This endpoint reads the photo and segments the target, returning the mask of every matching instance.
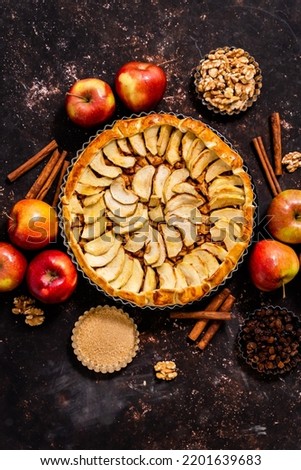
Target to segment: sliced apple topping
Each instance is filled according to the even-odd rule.
[[[144,272],[140,263],[138,259],[136,258],[134,259],[133,260],[133,268],[132,273],[129,279],[126,284],[121,288],[127,292],[131,292],[138,293],[141,289],[143,283],[144,277]]]
[[[159,276],[159,284],[160,288],[165,289],[174,289],[176,285],[176,279],[173,268],[168,262],[164,262],[161,266],[157,267],[157,272]]]
[[[191,170],[196,161],[200,159],[202,153],[205,148],[205,146],[202,140],[198,138],[196,138],[193,142],[188,151],[185,159],[187,168]]]
[[[183,205],[179,207],[178,207],[171,212],[171,214],[184,219],[189,219],[193,224],[200,225],[203,223],[202,220],[202,215],[200,211],[195,206],[191,205]]]
[[[115,200],[123,204],[133,204],[137,202],[138,201],[138,197],[134,192],[130,190],[125,188],[124,180],[122,178],[118,178],[111,183],[110,189],[112,196]]]
[[[193,195],[194,196],[199,197],[199,193],[198,192],[193,185],[187,182],[182,182],[177,184],[172,188],[173,193],[180,194],[184,193]]]
[[[184,134],[184,135],[181,142],[182,150],[182,157],[186,163],[190,150],[191,146],[196,139],[197,139],[194,133],[193,133],[189,131]]]
[[[116,238],[114,233],[110,230],[99,237],[97,237],[92,240],[84,244],[84,250],[88,253],[95,255],[101,255],[107,252],[115,243]]]
[[[195,268],[190,264],[183,261],[179,263],[178,262],[177,269],[179,271],[181,271],[185,278],[188,287],[189,286],[195,286],[200,284],[200,279],[198,274]]]
[[[90,196],[99,194],[101,190],[100,189],[99,187],[80,183],[81,182],[78,182],[75,187],[75,192],[78,194],[85,196]]]
[[[102,191],[96,194],[93,194],[89,196],[87,196],[81,199],[82,204],[86,207],[89,206],[96,204],[100,199],[103,196],[104,192],[105,191]]]
[[[166,214],[166,220],[168,225],[175,227],[180,231],[184,245],[188,247],[193,245],[197,240],[198,233],[197,232],[197,226],[187,219],[182,219],[176,216],[172,215],[167,216]]]
[[[120,289],[127,283],[131,276],[133,272],[134,264],[133,260],[130,256],[125,253],[123,265],[123,268],[117,277],[111,282],[111,286],[116,289]]]
[[[165,220],[164,213],[161,205],[159,205],[149,210],[149,217],[152,221],[157,223],[164,222]]]
[[[186,279],[186,278],[181,270],[176,267],[174,267],[174,272],[176,280],[176,283],[175,288],[178,290],[185,289],[188,285]]]
[[[91,186],[104,188],[103,187],[111,186],[109,185],[112,183],[112,179],[107,177],[97,177],[94,173],[90,168],[88,165],[84,170],[80,177],[79,182],[86,185]]]
[[[91,240],[98,237],[104,233],[106,229],[107,224],[107,220],[104,216],[99,219],[94,221],[93,223],[89,224],[85,224],[83,230],[81,234],[82,239],[87,240]]]
[[[155,267],[160,266],[165,261],[166,257],[166,252],[164,242],[161,234],[157,230],[150,226],[149,236],[146,245],[144,256],[144,260],[146,264]]]
[[[131,150],[127,140],[126,138],[119,138],[121,139],[117,139],[116,141],[119,148],[122,152],[122,153],[130,155],[131,154]]]
[[[153,177],[155,173],[155,168],[151,165],[146,165],[137,171],[134,176],[132,182],[132,188],[134,192],[143,202],[147,202],[149,200],[152,190],[152,185]]]
[[[150,151],[153,156],[157,155],[157,142],[158,136],[159,126],[155,125],[144,130],[144,136],[146,148]]]
[[[144,280],[142,290],[148,292],[154,291],[157,287],[157,278],[155,270],[152,267],[148,266],[147,266]]]
[[[220,175],[225,172],[227,172],[231,170],[231,168],[224,160],[218,159],[209,166],[206,173],[205,179],[207,183],[211,182],[212,180]]]
[[[230,175],[228,176],[220,176],[215,179],[212,181],[208,192],[210,196],[221,189],[231,186],[231,187],[235,186],[243,186],[243,182],[239,175]]]
[[[137,204],[136,203],[128,204],[123,204],[113,198],[111,191],[109,189],[105,191],[104,198],[107,208],[115,215],[122,218],[132,216],[136,210],[137,206]]]
[[[202,262],[206,267],[208,271],[208,275],[209,277],[214,274],[219,267],[219,263],[214,255],[213,255],[205,250],[202,249],[202,247],[200,247],[193,250],[192,250],[191,254],[194,254],[198,256]]]
[[[163,188],[165,185],[167,179],[171,173],[171,171],[168,167],[163,164],[158,167],[158,168],[154,176],[153,183],[153,193],[160,199],[164,198],[163,197]]]
[[[169,213],[173,214],[176,209],[178,209],[183,206],[191,206],[196,208],[197,207],[201,206],[204,202],[204,200],[200,195],[196,196],[183,193],[185,194],[180,194],[175,196],[167,202],[167,203],[165,207],[165,213]]]
[[[211,238],[213,242],[222,242],[225,244],[227,251],[230,251],[237,243],[242,241],[241,237],[242,233],[242,229],[240,225],[224,219],[220,219],[215,222],[215,224],[210,230]]]
[[[215,243],[210,242],[206,242],[202,244],[202,249],[207,251],[214,255],[218,260],[222,262],[226,259],[228,252],[222,246]]]
[[[177,162],[181,160],[180,147],[180,145],[183,134],[179,129],[174,129],[170,137],[165,154],[165,158],[172,166]]]
[[[166,225],[167,224],[161,224],[160,226],[166,249],[168,258],[173,258],[177,256],[179,254],[183,247],[183,243],[180,232],[175,227]]]
[[[200,282],[208,277],[209,271],[207,266],[198,255],[191,252],[183,257],[183,261],[193,266],[196,270],[198,274]]]
[[[114,225],[113,229],[115,233],[120,235],[124,235],[135,232],[141,229],[142,231],[148,224],[148,213],[147,208],[143,207],[142,205],[141,212],[141,216],[133,217],[135,216],[129,217],[129,219],[128,224],[118,225]],[[140,208],[140,203],[139,202],[139,206]]]
[[[100,175],[103,176],[114,179],[115,178],[119,176],[122,172],[121,168],[111,165],[106,165],[103,155],[102,151],[98,149],[98,151],[89,164],[92,169]]]
[[[83,208],[78,199],[76,195],[72,195],[69,202],[69,209],[71,213],[76,214],[83,214]]]
[[[171,173],[167,178],[163,187],[163,199],[165,203],[169,201],[174,194],[175,194],[173,190],[174,186],[185,181],[189,176],[189,172],[186,168],[182,168],[172,171]]]
[[[217,209],[213,211],[212,211],[209,217],[209,219],[210,223],[214,223],[219,219],[223,219],[239,223],[245,223],[245,218],[243,209],[239,209],[230,207],[228,208]]]
[[[105,266],[96,269],[97,274],[103,278],[108,282],[112,282],[113,281],[120,275],[124,268],[125,257],[125,253],[124,249],[121,245],[114,259]]]
[[[96,203],[85,207],[83,209],[84,220],[85,224],[91,224],[95,222],[97,220],[104,216],[106,207],[105,205],[103,196],[101,196]]]
[[[198,158],[197,158],[192,162],[191,169],[191,177],[195,179],[199,178],[200,176],[210,163],[215,162],[218,158],[214,151],[208,150],[210,149],[206,149],[201,152],[201,153]]]
[[[245,195],[243,191],[240,195],[240,193],[237,193],[233,192],[233,194],[223,193],[219,194],[210,200],[209,204],[210,208],[210,210],[212,210],[229,206],[235,206],[244,204],[245,200]]]
[[[160,128],[157,145],[158,154],[159,156],[163,156],[164,155],[169,142],[170,135],[173,129],[172,125],[165,124],[160,127]]]
[[[117,144],[116,140],[113,140],[107,144],[103,149],[103,151],[106,156],[111,162],[120,167],[125,168],[131,168],[135,165],[136,161],[136,158],[132,156],[124,156],[121,152],[117,145]]]
[[[85,252],[84,256],[88,264],[92,267],[100,267],[105,266],[115,258],[120,247],[122,242],[119,239],[115,238],[114,243],[109,250],[105,253],[101,255],[94,255],[90,253]]]
[[[146,156],[147,152],[145,146],[144,140],[142,134],[139,133],[129,137],[129,141],[135,153],[140,156]]]

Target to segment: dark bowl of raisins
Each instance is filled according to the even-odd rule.
[[[301,360],[301,322],[297,315],[287,309],[276,306],[268,306],[256,310],[247,316],[240,327],[237,337],[238,350],[241,358],[250,366],[261,374],[270,375],[284,374],[296,366]]]

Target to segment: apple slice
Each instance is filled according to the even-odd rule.
[[[125,250],[130,252],[132,253],[136,253],[142,249],[143,249],[146,240],[138,236],[136,231],[133,236],[129,238],[124,246]]]
[[[90,168],[88,165],[84,170],[79,179],[79,182],[86,185],[97,187],[105,187],[110,186],[113,180],[111,178],[103,177],[97,177]]]
[[[97,203],[103,195],[104,193],[104,191],[102,191],[97,194],[93,194],[89,196],[84,197],[81,201],[83,205],[85,207],[93,205]]]
[[[157,267],[157,272],[159,276],[159,285],[161,289],[174,289],[176,285],[176,279],[173,268],[168,262],[164,262],[161,266]]]
[[[146,165],[137,171],[134,176],[132,182],[132,188],[134,192],[143,202],[147,202],[149,199],[151,194],[153,177],[155,172],[155,168],[150,165]]]
[[[178,129],[174,129],[170,137],[165,154],[165,158],[172,166],[177,162],[181,160],[180,148],[181,140],[183,136],[183,133]]]
[[[198,197],[200,196],[199,194],[193,185],[187,182],[183,182],[176,184],[172,189],[173,193],[180,194],[184,193],[193,195],[194,196]]]
[[[151,266],[156,267],[157,267],[161,266],[164,262],[166,258],[166,251],[164,241],[162,236],[160,232],[157,231],[157,239],[158,239],[160,255],[158,260]]]
[[[200,279],[198,274],[195,268],[190,264],[183,261],[177,264],[177,270],[181,271],[184,276],[188,286],[193,286],[200,285]]]
[[[140,263],[138,259],[136,257],[133,261],[133,269],[131,277],[129,279],[122,289],[127,292],[131,292],[138,293],[141,289],[144,278],[144,272]]]
[[[108,212],[108,216],[116,223],[118,222],[119,225],[115,225],[113,228],[114,233],[122,235],[129,233],[134,232],[141,229],[148,224],[148,212],[146,207],[145,207],[140,203],[138,203],[136,212],[133,215],[122,221],[122,219],[117,217],[112,217]]]
[[[192,265],[197,272],[199,277],[199,281],[201,282],[205,279],[207,279],[209,272],[207,265],[202,261],[200,257],[197,256],[197,254],[194,254],[193,251],[192,252],[188,254],[183,257],[183,261]]]
[[[182,271],[180,270],[176,267],[174,267],[174,274],[176,279],[176,283],[175,288],[178,290],[185,289],[188,285],[185,277]]]
[[[177,256],[183,248],[183,244],[180,232],[174,227],[173,226],[169,226],[166,224],[161,224],[160,226],[162,233],[167,253],[168,258],[173,258]]]
[[[209,188],[209,189],[212,194],[218,191],[218,190],[228,186],[243,186],[243,182],[240,176],[236,175],[232,174],[234,175],[224,176],[220,176],[215,179],[211,184]]]
[[[169,142],[171,131],[172,133],[173,126],[167,124],[163,124],[160,128],[158,140],[157,144],[158,154],[159,156],[163,156],[165,153],[167,146]]]
[[[135,193],[130,190],[125,188],[124,180],[122,178],[118,178],[111,183],[110,189],[112,196],[115,200],[123,204],[133,204],[137,202],[138,201],[138,197]]]
[[[182,219],[173,215],[169,215],[168,218],[166,215],[166,221],[169,226],[171,226],[175,227],[180,231],[184,245],[188,247],[193,245],[196,242],[197,238],[197,234],[198,236],[196,225],[191,222],[190,220],[186,219]]]
[[[136,210],[137,206],[137,204],[136,203],[130,204],[123,204],[114,199],[112,195],[110,190],[106,190],[104,196],[105,203],[107,207],[112,213],[118,217],[122,218],[132,216]]]
[[[215,178],[225,172],[231,171],[231,168],[224,160],[218,159],[210,165],[206,172],[205,181],[208,183],[212,181]]]
[[[116,140],[113,140],[107,144],[103,149],[103,151],[105,155],[111,162],[120,167],[125,168],[131,168],[135,165],[136,161],[136,158],[131,156],[126,156],[122,155],[117,145]]]
[[[100,193],[100,188],[96,186],[94,186],[83,184],[78,182],[75,187],[75,192],[81,195],[86,196],[90,196],[95,195]]]
[[[186,163],[187,160],[187,157],[189,153],[191,146],[193,143],[197,138],[195,134],[190,131],[189,131],[184,134],[184,135],[181,142],[182,150],[182,157]]]
[[[104,216],[106,206],[105,205],[104,201],[103,196],[94,204],[89,206],[87,206],[83,208],[84,221],[85,224],[91,224],[95,222],[97,220]]]
[[[234,234],[235,227],[227,220],[223,219],[219,219],[215,224],[210,230],[211,240],[217,242],[223,242],[225,245],[228,252],[235,246],[236,246],[239,241]]]
[[[71,213],[76,214],[83,214],[83,208],[76,195],[73,194],[70,199],[69,202],[69,209]]]
[[[202,244],[201,248],[209,252],[222,262],[226,259],[228,253],[222,246],[215,243],[210,242],[206,242]]]
[[[211,187],[209,187],[208,191],[209,199],[212,199],[218,196],[225,195],[240,195],[245,196],[244,189],[241,187],[230,185],[225,185],[217,188],[211,189]]]
[[[130,256],[125,253],[124,262],[122,268],[123,268],[118,276],[110,283],[113,288],[116,289],[120,289],[127,283],[131,276],[133,272],[134,265],[133,260]]]
[[[211,212],[209,221],[210,223],[214,223],[219,219],[225,219],[229,221],[233,221],[239,223],[245,223],[245,218],[243,209],[239,209],[230,207],[228,208],[217,209]]]
[[[201,213],[195,206],[186,204],[188,205],[183,205],[179,207],[178,207],[171,212],[169,213],[171,214],[184,219],[188,219],[193,223],[197,225],[203,224],[202,220],[203,218]]]
[[[146,247],[144,255],[144,260],[146,264],[151,266],[159,260],[160,256],[160,247],[158,241],[148,241],[146,245]]]
[[[174,186],[185,181],[189,176],[189,172],[186,168],[183,168],[172,171],[172,172],[167,178],[164,185],[163,190],[163,200],[166,204],[170,199],[175,194],[173,190]]]
[[[171,171],[168,167],[164,165],[160,165],[155,174],[153,180],[153,189],[154,195],[155,195],[161,199],[163,198],[163,188],[165,184],[167,179],[171,173]]]
[[[104,254],[105,253],[114,245],[116,238],[114,234],[111,230],[98,237],[84,244],[83,248],[84,248],[85,252],[95,255],[95,256]]]
[[[121,245],[115,257],[110,263],[109,262],[106,266],[102,267],[96,269],[97,274],[108,282],[112,282],[114,280],[120,275],[124,268],[125,258],[125,253],[124,249]]]
[[[161,205],[159,205],[149,210],[149,217],[152,221],[157,223],[164,222],[165,220],[164,213]]]
[[[122,172],[121,168],[119,167],[106,165],[105,162],[101,149],[99,149],[93,158],[90,162],[89,166],[97,173],[102,176],[103,176],[114,179],[118,177]]]
[[[97,256],[90,253],[85,253],[84,256],[88,265],[92,267],[92,268],[105,266],[113,260],[116,256],[120,246],[121,246],[121,241],[116,238],[115,237],[115,241],[111,248],[105,253],[103,255],[99,255]]]
[[[189,194],[180,194],[175,196],[166,203],[165,209],[165,213],[172,213],[177,209],[183,206],[189,206],[198,207],[204,203],[204,199],[199,195],[197,197]]]
[[[240,194],[230,194],[224,193],[226,194],[219,194],[209,201],[209,206],[211,210],[222,208],[229,206],[232,206],[243,205],[245,201],[245,195],[244,193]]]
[[[157,287],[157,279],[155,270],[149,266],[147,266],[145,276],[142,290],[146,292],[150,292],[154,291]]]
[[[141,156],[145,157],[147,153],[145,146],[145,144],[141,133],[138,133],[128,138],[131,145],[135,153]]]
[[[188,169],[191,170],[195,163],[196,162],[201,158],[203,151],[206,152],[205,146],[202,140],[198,138],[196,139],[195,139],[190,147],[185,160]]]
[[[144,134],[145,143],[146,147],[151,153],[153,156],[157,155],[157,143],[159,127],[158,125],[154,125],[154,126],[148,128],[144,130],[143,134]]]
[[[214,274],[219,267],[219,263],[214,255],[213,255],[200,247],[195,249],[190,254],[197,255],[208,270],[208,275],[209,277]]]
[[[107,224],[107,220],[104,216],[99,219],[94,221],[94,223],[85,225],[81,234],[81,238],[85,239],[86,240],[91,240],[98,237],[104,233],[106,229]]]
[[[121,138],[116,140],[118,146],[122,153],[123,153],[127,155],[131,155],[132,152],[129,146],[128,141],[126,138]]]
[[[218,157],[214,152],[208,149],[205,149],[200,155],[200,156],[193,161],[191,167],[191,177],[195,179],[199,178],[203,172],[208,166],[210,163],[215,161],[219,158]]]

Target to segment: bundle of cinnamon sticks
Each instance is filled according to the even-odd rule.
[[[278,176],[282,175],[282,151],[281,128],[281,123],[280,116],[278,112],[274,112],[270,117],[271,130],[273,149],[273,158],[274,168],[271,162],[266,151],[262,137],[258,136],[252,139],[253,144],[258,158],[261,164],[267,181],[271,190],[273,196],[275,196],[281,192],[282,190],[277,177]]]
[[[204,350],[208,345],[219,329],[224,321],[232,319],[231,310],[236,300],[228,288],[224,288],[221,292],[215,295],[204,310],[193,312],[173,312],[170,314],[170,318],[175,319],[197,319],[197,321],[187,337],[194,342],[199,349]]]
[[[57,204],[59,199],[60,189],[63,179],[63,178],[70,163],[66,158],[68,152],[64,150],[59,150],[58,145],[55,138],[35,154],[6,176],[10,182],[13,182],[33,168],[49,156],[49,159],[35,181],[26,194],[24,198],[38,199],[43,200],[46,196],[58,176],[57,183],[52,203],[54,208]]]

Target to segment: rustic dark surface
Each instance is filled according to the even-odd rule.
[[[202,119],[227,137],[243,157],[253,178],[258,195],[258,221],[262,222],[271,195],[251,145],[253,136],[262,135],[270,152],[268,116],[275,110],[281,113],[284,152],[301,149],[300,124],[301,88],[300,84],[301,6],[299,0],[175,1],[164,0],[110,1],[84,0],[24,1],[1,0],[1,121],[0,240],[7,240],[6,229],[7,214],[14,202],[23,197],[41,169],[42,164],[13,184],[7,182],[5,175],[54,138],[72,155],[96,130],[82,131],[69,122],[64,113],[64,93],[76,79],[98,76],[112,84],[117,69],[125,62],[134,59],[160,63],[167,73],[168,87],[158,110],[180,113]],[[70,338],[72,327],[79,315],[89,307],[110,302],[81,277],[77,291],[67,303],[46,309],[48,318],[41,327],[31,328],[11,313],[13,296],[27,291],[24,285],[12,294],[1,294],[0,343],[0,448],[7,449],[301,449],[301,367],[279,378],[261,379],[238,360],[234,343],[238,328],[246,314],[261,305],[278,305],[287,307],[300,315],[300,274],[287,287],[287,297],[283,300],[281,290],[266,294],[259,292],[249,282],[246,258],[227,285],[237,297],[233,320],[220,330],[206,351],[201,352],[186,340],[193,321],[170,320],[167,312],[124,308],[135,320],[141,335],[141,348],[135,360],[125,370],[108,377],[89,372],[78,363],[71,349]],[[220,117],[207,112],[196,99],[193,86],[193,71],[201,57],[212,49],[226,44],[244,48],[260,63],[264,80],[262,93],[257,103],[245,113],[231,118]],[[161,359],[174,359],[179,369],[178,377],[169,383],[155,381],[152,364]],[[300,170],[291,175],[284,174],[281,179],[282,188],[300,187]],[[118,104],[117,117],[130,114]],[[261,223],[258,232],[265,230]]]

